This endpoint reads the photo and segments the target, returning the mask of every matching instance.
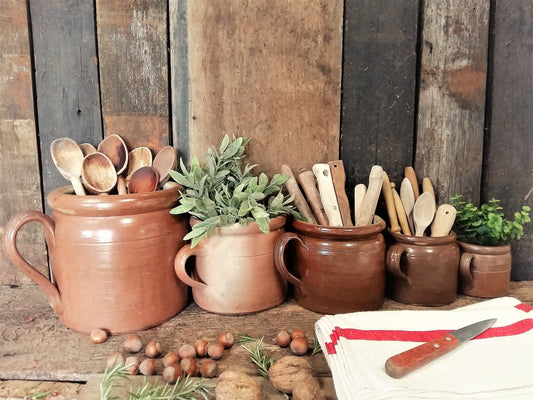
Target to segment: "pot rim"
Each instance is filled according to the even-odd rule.
[[[234,235],[257,234],[266,234],[261,231],[255,221],[251,221],[246,225],[242,225],[237,222],[231,225],[227,226],[219,227],[215,228],[215,234],[220,235]],[[270,232],[278,230],[284,226],[286,222],[287,218],[284,214],[270,219],[269,224]],[[193,216],[191,216],[189,221],[191,226],[194,226],[202,221]]]
[[[498,246],[486,246],[480,245],[464,242],[457,240],[457,242],[461,248],[461,250],[473,253],[479,254],[496,255],[503,254],[507,253],[511,251],[511,244],[507,244]]]
[[[397,232],[393,232],[387,227],[387,233],[391,235],[397,242],[414,245],[424,245],[428,246],[449,244],[450,242],[455,243],[457,236],[453,231],[447,236],[434,237],[428,236],[417,236],[407,235]]]
[[[369,236],[373,236],[378,234],[384,230],[386,226],[385,222],[381,220],[370,225],[363,226],[341,227],[312,224],[298,220],[292,218],[291,223],[292,227],[299,233],[310,236],[319,237],[328,237],[342,239],[346,239],[355,237],[359,238]]]

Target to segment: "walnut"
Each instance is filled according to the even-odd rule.
[[[292,356],[285,356],[276,361],[268,370],[268,376],[270,381],[275,388],[286,393],[292,393],[295,385],[298,382],[309,376],[313,376],[312,368],[308,361],[302,357]]]
[[[262,392],[259,386],[255,381],[255,380],[245,373],[233,370],[228,370],[219,375],[219,377],[215,389],[215,396],[217,400],[262,400]]]
[[[292,394],[292,400],[324,400],[325,398],[322,394],[320,388],[319,382],[315,377],[311,376],[307,376],[303,379],[295,383]]]

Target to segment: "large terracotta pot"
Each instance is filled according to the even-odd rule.
[[[276,245],[276,265],[282,276],[294,285],[294,296],[299,305],[313,311],[329,314],[379,309],[384,302],[385,282],[385,241],[381,233],[385,228],[384,222],[362,227],[333,227],[316,225],[294,220],[292,224],[293,232],[284,233]]]
[[[394,300],[402,303],[426,306],[438,306],[452,303],[456,299],[457,293],[460,252],[456,240],[455,233],[441,237],[426,237],[409,236],[387,230],[392,237],[393,244],[389,246],[387,253],[387,269],[390,275],[390,297]]]
[[[245,314],[259,311],[279,305],[286,298],[286,284],[275,268],[273,255],[275,243],[284,231],[286,218],[282,216],[270,220],[270,233],[263,233],[254,221],[245,226],[236,223],[230,226],[217,228],[211,236],[203,239],[193,248],[188,244],[181,248],[175,258],[175,271],[180,280],[192,288],[192,292],[195,303],[204,310],[222,314]],[[191,256],[195,256],[194,267],[190,275],[186,267],[187,261]],[[191,219],[191,225],[197,223],[196,219]]]
[[[184,244],[183,237],[188,231],[187,218],[170,215],[169,211],[177,202],[179,189],[173,188],[155,192],[127,195],[75,196],[69,186],[52,191],[46,198],[52,210],[52,218],[40,212],[32,211],[20,214],[12,219],[6,227],[4,242],[5,253],[15,266],[32,279],[43,289],[49,302],[61,321],[72,330],[88,333],[97,328],[106,329],[113,335],[139,331],[159,324],[177,314],[187,303],[187,287],[176,278],[173,269],[173,260],[179,248]],[[37,221],[43,226],[50,257],[50,262],[54,279],[54,284],[22,258],[16,246],[16,237],[20,228],[29,221]]]
[[[512,259],[510,245],[498,246],[483,246],[465,243],[458,241],[461,251],[460,271],[461,285],[462,292],[467,295],[476,297],[491,298],[503,296],[507,293],[509,289]]]

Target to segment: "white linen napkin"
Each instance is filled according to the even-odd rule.
[[[512,297],[502,297],[459,308],[452,311],[433,310],[374,311],[322,316],[315,324],[316,335],[331,370],[338,400],[380,399],[440,399],[489,399],[494,400],[533,399],[533,308]],[[476,322],[497,317],[496,323],[485,332],[444,356],[400,379],[391,378],[385,373],[384,364],[389,357],[454,330]]]

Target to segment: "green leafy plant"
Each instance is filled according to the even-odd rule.
[[[494,198],[489,200],[487,204],[482,204],[479,208],[468,202],[461,201],[461,195],[455,195],[451,200],[457,212],[454,228],[459,240],[468,243],[487,246],[497,246],[507,244],[512,241],[520,239],[523,235],[523,226],[527,223],[531,221],[529,213],[530,211],[530,206],[523,206],[520,212],[515,212],[513,220],[506,219],[503,213],[503,209],[500,205],[500,201]]]
[[[245,148],[250,139],[241,137],[231,139],[226,135],[221,142],[219,149],[210,148],[207,153],[206,166],[201,166],[198,158],[192,158],[189,170],[180,159],[180,171],[170,171],[170,176],[184,188],[179,199],[179,205],[172,209],[170,213],[177,214],[188,213],[203,222],[194,225],[191,231],[183,238],[187,240],[191,239],[191,247],[195,246],[203,237],[209,237],[214,231],[216,227],[223,227],[238,223],[245,225],[252,221],[256,221],[261,231],[268,233],[270,218],[282,215],[292,215],[296,218],[301,219],[300,215],[292,204],[294,196],[285,196],[281,190],[288,177],[277,173],[271,180],[263,172],[258,176],[252,176],[251,171],[257,165],[247,165],[242,168],[242,160],[245,156]]]

